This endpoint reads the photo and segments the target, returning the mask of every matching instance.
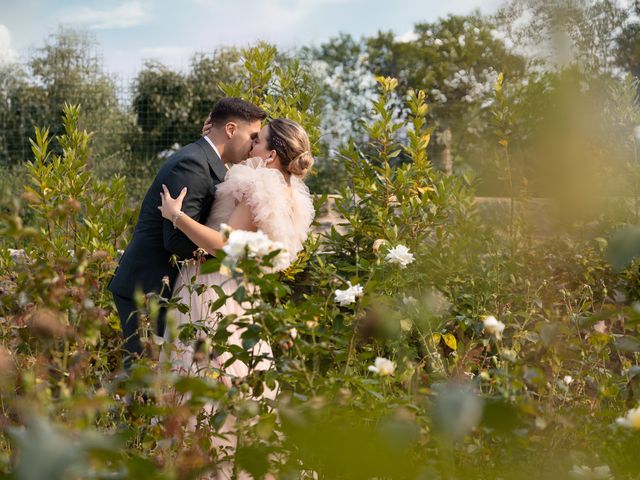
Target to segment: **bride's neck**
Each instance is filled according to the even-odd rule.
[[[278,169],[283,176],[287,184],[290,185],[291,183],[291,173],[281,167],[278,167]]]
[[[269,168],[277,169],[283,176],[287,184],[290,185],[291,183],[291,174],[287,169],[283,167],[279,161],[275,161],[268,165]]]

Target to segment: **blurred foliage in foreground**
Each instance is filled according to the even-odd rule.
[[[139,299],[146,313],[142,334],[149,356],[128,375],[122,374],[118,320],[105,286],[134,220],[123,178],[96,179],[91,169],[91,136],[80,128],[81,110],[67,104],[57,137],[36,129],[25,187],[19,198],[10,198],[0,220],[0,420],[0,472],[17,479],[68,478],[194,479],[223,467],[258,478],[387,478],[410,479],[638,478],[640,439],[639,339],[638,182],[636,85],[631,81],[613,82],[578,64],[546,75],[530,89],[499,74],[491,85],[486,156],[492,159],[508,194],[503,210],[488,211],[474,199],[475,182],[470,175],[446,175],[433,167],[427,151],[433,136],[428,95],[389,77],[379,77],[362,124],[362,137],[344,143],[333,156],[343,186],[335,205],[342,223],[309,241],[297,264],[284,275],[265,273],[255,261],[244,260],[234,275],[261,288],[240,288],[231,295],[251,305],[246,318],[225,318],[202,345],[203,356],[214,348],[254,366],[260,359],[248,353],[260,338],[273,345],[275,367],[267,372],[254,370],[228,388],[217,380],[217,370],[203,377],[179,377],[158,362],[159,351],[172,348],[150,332],[160,303],[174,301],[152,296]],[[322,132],[313,109],[313,84],[304,89],[306,74],[293,63],[280,68],[273,50],[263,46],[242,53],[244,71],[222,88],[247,96],[271,111],[298,118],[316,139]],[[535,99],[537,87],[554,99],[548,107],[554,114],[523,125],[525,98]],[[544,202],[531,198],[531,186],[520,159],[530,157],[540,162],[540,179],[548,198]],[[211,441],[230,421],[238,435],[237,449],[211,448]],[[247,327],[241,348],[227,346],[224,326],[233,321]],[[251,396],[277,381],[281,390],[275,402]],[[173,334],[193,340],[206,326],[193,324]],[[202,267],[216,270],[223,256]],[[214,414],[206,415],[203,406],[214,404]]]
[[[261,338],[273,345],[275,368],[266,372],[254,370],[228,388],[211,376],[179,377],[157,362],[159,350],[172,348],[150,332],[159,303],[173,301],[156,297],[142,298],[148,321],[142,332],[150,356],[127,375],[122,375],[117,317],[104,287],[133,221],[122,178],[98,182],[89,171],[91,136],[78,128],[79,108],[66,106],[63,132],[53,141],[46,130],[37,130],[25,191],[2,220],[0,362],[3,430],[0,469],[16,478],[195,478],[223,464],[260,478],[268,472],[280,478],[559,478],[591,474],[591,478],[636,478],[640,423],[634,409],[638,403],[638,271],[633,248],[635,202],[608,201],[586,189],[579,195],[555,195],[546,208],[551,223],[541,230],[522,215],[519,206],[528,200],[512,172],[508,84],[499,76],[494,86],[494,153],[513,186],[510,205],[500,225],[481,220],[469,180],[435,171],[425,152],[431,134],[425,93],[411,90],[401,97],[406,116],[393,116],[398,82],[381,76],[366,125],[367,143],[350,142],[337,153],[349,181],[335,205],[343,224],[308,242],[306,252],[285,276],[265,273],[249,259],[235,275],[260,287],[258,295],[242,287],[232,295],[253,305],[248,311],[254,318],[225,318],[203,347],[228,352],[253,366],[258,362],[242,348],[226,346],[224,325],[232,321],[248,327],[242,339],[247,350]],[[289,103],[270,88],[258,65],[272,58],[269,49],[247,51],[246,84],[229,85],[270,109],[298,118],[313,132],[314,124],[303,95]],[[229,418],[239,436],[237,450],[209,448]],[[275,402],[251,396],[277,381],[281,390]],[[628,166],[630,174],[606,179],[633,187],[635,165]],[[195,324],[174,333],[184,339],[194,338],[203,326]],[[586,164],[598,161],[597,149],[577,149]],[[268,70],[285,81],[298,75],[293,71]],[[202,406],[214,402],[214,415],[205,414]],[[349,285],[363,287],[349,298]],[[222,257],[206,266],[216,270]],[[396,250],[402,244],[412,255]],[[565,151],[571,165],[573,150]]]

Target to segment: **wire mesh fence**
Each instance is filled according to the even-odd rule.
[[[45,41],[43,46],[32,50],[20,63],[0,64],[0,167],[18,166],[31,158],[30,140],[35,136],[34,127],[49,128],[51,135],[60,134],[62,109],[65,102],[82,105],[81,124],[86,130],[95,132],[92,142],[93,159],[96,163],[95,168],[134,170],[154,160],[176,146],[186,144],[198,136],[203,122],[215,101],[223,95],[219,87],[220,81],[232,81],[239,76],[239,52],[234,49],[195,54],[190,60],[189,68],[177,69],[149,59],[138,70],[124,75],[114,75],[105,71],[103,59],[95,39],[87,34],[72,30],[60,30]]]
[[[146,72],[134,77],[125,78],[119,77],[102,78],[94,82],[71,84],[62,81],[52,88],[26,82],[10,90],[4,89],[3,101],[0,105],[0,166],[20,164],[29,159],[31,155],[30,139],[35,138],[35,128],[48,128],[51,134],[60,133],[60,116],[65,102],[80,104],[82,108],[82,123],[85,128],[96,133],[93,139],[95,154],[103,160],[113,155],[132,154],[132,158],[142,159],[155,156],[193,139],[198,134],[209,111],[219,94],[214,96],[208,101],[201,101],[195,111],[188,91],[180,92],[176,86],[162,85],[144,92],[139,82],[139,77],[150,74]]]

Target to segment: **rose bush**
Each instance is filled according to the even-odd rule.
[[[310,237],[305,249],[284,273],[269,268],[271,247],[259,237],[243,237],[200,268],[214,272],[232,255],[239,287],[230,295],[247,306],[246,316],[222,318],[214,331],[199,321],[179,329],[168,320],[168,328],[183,340],[204,338],[199,355],[225,350],[251,367],[249,376],[226,385],[218,381],[219,370],[200,377],[178,376],[158,362],[159,351],[173,348],[151,332],[160,307],[189,309],[163,296],[139,296],[142,336],[148,355],[124,376],[121,364],[119,322],[105,287],[134,221],[122,179],[97,182],[87,166],[91,135],[79,129],[77,107],[66,107],[63,134],[57,137],[60,155],[50,155],[48,132],[38,130],[26,191],[1,221],[0,390],[3,434],[0,438],[0,470],[17,478],[196,478],[225,461],[259,479],[270,472],[278,478],[559,478],[587,476],[634,478],[638,469],[638,372],[638,263],[609,245],[609,234],[621,224],[596,216],[544,237],[514,208],[505,227],[483,220],[473,196],[474,183],[465,177],[447,176],[433,169],[425,152],[432,132],[425,119],[429,108],[425,92],[411,91],[402,100],[403,116],[394,116],[397,82],[390,78],[378,78],[378,94],[364,123],[368,141],[347,143],[336,155],[344,164],[348,179],[335,204],[341,221],[319,237]],[[243,94],[277,116],[289,116],[305,124],[316,139],[319,134],[313,92],[303,89],[305,73],[295,65],[279,66],[275,50],[263,47],[244,52],[246,76],[224,91]],[[239,438],[236,453],[211,448],[211,438],[232,415]],[[265,372],[254,368],[262,358],[249,353],[259,340],[268,340],[274,350],[274,368]],[[242,348],[225,344],[230,321],[245,327]],[[275,402],[251,397],[277,382],[281,390]],[[616,218],[633,219],[632,207],[624,204]],[[504,154],[503,129],[496,139],[496,154]],[[508,101],[496,100],[496,115],[509,109]],[[203,404],[217,405],[212,415],[204,414]],[[608,263],[618,252],[617,270]],[[209,287],[194,283],[188,287],[198,291]],[[195,415],[197,428],[187,426]],[[219,303],[228,297],[221,289]]]

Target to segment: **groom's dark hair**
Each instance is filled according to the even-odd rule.
[[[236,97],[225,97],[216,102],[210,114],[210,118],[214,126],[221,126],[231,120],[242,120],[250,122],[258,120],[262,121],[267,117],[267,113],[263,109],[252,103]]]

